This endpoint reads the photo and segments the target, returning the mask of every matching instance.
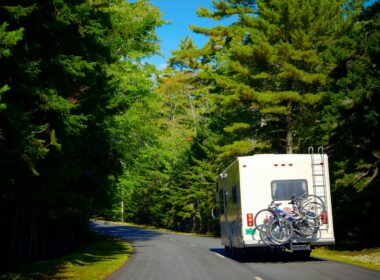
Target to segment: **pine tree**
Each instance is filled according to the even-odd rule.
[[[333,190],[335,222],[334,227],[339,244],[352,247],[379,246],[378,236],[371,230],[379,218],[377,209],[380,180],[379,172],[380,164],[380,86],[379,78],[380,74],[378,62],[380,58],[380,4],[378,0],[376,3],[365,9],[357,19],[353,29],[344,36],[335,49],[335,55],[339,62],[332,73],[328,98],[328,104],[323,110],[323,116],[320,127],[328,143],[329,152],[332,156],[331,165],[332,177],[334,184]],[[347,205],[350,205],[350,215],[347,215]],[[371,219],[362,219],[367,215],[371,215]]]
[[[226,116],[231,123],[225,126],[226,133],[241,135],[226,147],[226,156],[249,153],[253,150],[268,150],[291,153],[301,151],[314,140],[307,138],[311,128],[318,120],[321,101],[325,96],[325,87],[329,73],[334,66],[334,61],[331,57],[329,49],[352,24],[352,17],[360,3],[351,3],[351,1],[303,1],[296,0],[286,1],[223,1],[214,1],[215,12],[204,9],[198,11],[198,15],[216,19],[233,16],[236,20],[229,26],[219,26],[208,29],[193,26],[194,31],[209,36],[209,41],[198,54],[209,60],[209,68],[204,67],[204,76],[215,83],[220,95],[220,106],[229,112]]]
[[[62,254],[78,245],[86,233],[89,214],[97,208],[107,204],[120,169],[120,153],[113,153],[116,149],[110,138],[110,130],[107,126],[107,120],[127,109],[133,99],[143,95],[145,81],[130,81],[128,89],[121,77],[124,73],[143,70],[133,65],[141,65],[140,61],[143,56],[157,52],[158,46],[154,28],[163,23],[158,10],[145,1],[126,2],[121,0],[39,1],[1,1],[0,8],[0,103],[0,180],[2,184],[0,191],[0,210],[1,220],[8,225],[0,242],[0,262],[10,264],[40,259]]]

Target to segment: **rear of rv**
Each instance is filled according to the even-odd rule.
[[[311,237],[303,238],[294,233],[289,244],[292,249],[296,249],[298,245],[309,247],[332,244],[335,242],[334,236],[328,165],[327,155],[319,155],[315,157],[308,154],[278,155],[270,154],[239,157],[239,158],[219,176],[219,199],[224,200],[224,206],[229,218],[221,214],[222,240],[223,245],[227,247],[246,248],[269,247],[261,240],[259,232],[254,224],[254,218],[258,211],[267,207],[273,201],[280,203],[282,209],[290,208],[289,202],[292,195],[305,193],[317,195],[323,198],[326,210],[321,219],[323,223],[316,234]],[[229,184],[238,190],[238,196],[234,198],[237,206],[232,207],[230,203],[231,199],[223,195],[222,189],[227,190]],[[227,184],[227,178],[232,175],[235,179],[230,178]],[[229,207],[234,210],[229,212]]]

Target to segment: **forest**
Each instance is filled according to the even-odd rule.
[[[218,224],[210,215],[214,202],[215,177],[238,156],[262,153],[306,153],[309,146],[323,146],[329,157],[333,204],[336,247],[349,248],[379,247],[379,239],[376,231],[379,214],[377,204],[380,199],[380,83],[379,79],[380,43],[380,1],[347,0],[213,0],[213,10],[200,8],[196,15],[217,21],[232,18],[233,23],[209,28],[191,25],[193,32],[206,35],[209,41],[203,46],[196,46],[190,37],[185,37],[168,60],[168,67],[160,71],[143,59],[160,52],[156,28],[166,24],[159,9],[146,0],[129,1],[119,0],[3,0],[0,4],[0,259],[1,267],[55,257],[67,253],[86,241],[89,219],[93,217],[152,225],[185,232],[218,233]]]

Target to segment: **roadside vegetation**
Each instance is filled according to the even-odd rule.
[[[15,267],[11,268],[10,272],[4,275],[0,275],[0,279],[25,280],[41,280],[45,279],[60,280],[68,279],[85,280],[91,279],[96,280],[104,279],[126,262],[132,252],[132,248],[128,242],[93,233],[91,243],[70,254],[60,258],[32,263],[28,265]]]
[[[377,270],[380,270],[380,248],[346,251],[347,250],[342,250],[330,249],[326,247],[323,247],[312,250],[312,257],[324,258],[325,259],[333,260],[345,263],[359,266]]]

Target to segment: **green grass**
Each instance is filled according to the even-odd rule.
[[[121,266],[127,260],[131,253],[132,249],[129,243],[108,237],[102,236],[97,236],[96,241],[84,247],[73,253],[58,259],[37,262],[23,266],[14,267],[11,272],[0,276],[0,279],[27,280],[53,279],[58,280],[73,279],[78,280],[103,279]]]
[[[380,248],[368,249],[357,251],[348,251],[334,250],[324,247],[318,248],[312,251],[312,257],[318,257],[333,260],[350,264],[360,266],[377,270],[380,270]]]

